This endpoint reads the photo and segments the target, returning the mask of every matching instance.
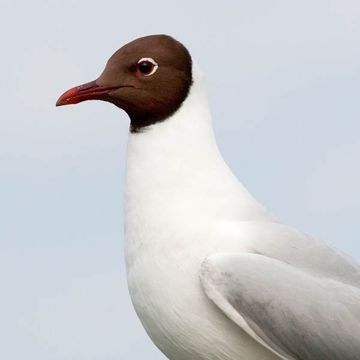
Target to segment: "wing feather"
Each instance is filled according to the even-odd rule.
[[[317,360],[360,360],[360,288],[329,278],[324,277],[275,259],[262,255],[245,253],[213,254],[205,260],[201,269],[201,281],[206,294],[226,315],[262,345],[270,349],[281,358],[286,359]]]

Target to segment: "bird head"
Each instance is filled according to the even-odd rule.
[[[190,54],[183,45],[168,35],[151,35],[134,40],[117,50],[109,59],[103,72],[96,80],[72,88],[61,95],[55,106],[75,104],[88,100],[101,100],[109,102],[124,110],[130,117],[132,131],[137,131],[151,124],[164,120],[173,114],[181,105],[189,93],[192,82],[192,62]]]

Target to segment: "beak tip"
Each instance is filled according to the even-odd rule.
[[[56,102],[55,106],[57,107],[66,105],[66,101],[64,101],[64,100],[61,96]]]
[[[56,105],[56,107],[70,104],[73,102],[70,100],[74,100],[74,97],[79,94],[77,93],[79,92],[78,87],[76,87],[67,91],[60,96],[56,102],[55,107]]]

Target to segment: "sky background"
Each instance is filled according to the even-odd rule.
[[[0,0],[1,73],[0,146],[0,358],[10,360],[96,360],[135,359],[159,360],[164,358],[147,337],[131,306],[127,290],[123,257],[123,189],[125,154],[129,122],[125,113],[106,103],[89,102],[74,106],[55,108],[54,104],[59,95],[69,88],[97,78],[112,52],[127,42],[143,35],[165,33],[175,37],[187,46],[205,73],[218,143],[225,159],[247,188],[281,220],[330,243],[360,260],[360,100],[360,6],[358,0],[312,0],[182,1],[156,0],[118,1],[34,0],[30,1]]]

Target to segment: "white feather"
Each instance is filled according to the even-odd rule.
[[[202,290],[199,279],[200,263],[210,254],[219,251],[249,251],[251,245],[245,237],[239,238],[238,222],[269,222],[273,220],[269,214],[247,191],[232,174],[219,153],[213,133],[205,89],[198,67],[193,65],[194,82],[189,95],[179,110],[169,119],[146,128],[143,132],[130,134],[128,146],[126,192],[126,257],[129,289],[135,309],[146,330],[156,345],[172,360],[241,360],[277,359],[275,355],[261,346],[230,320],[208,300]]]

